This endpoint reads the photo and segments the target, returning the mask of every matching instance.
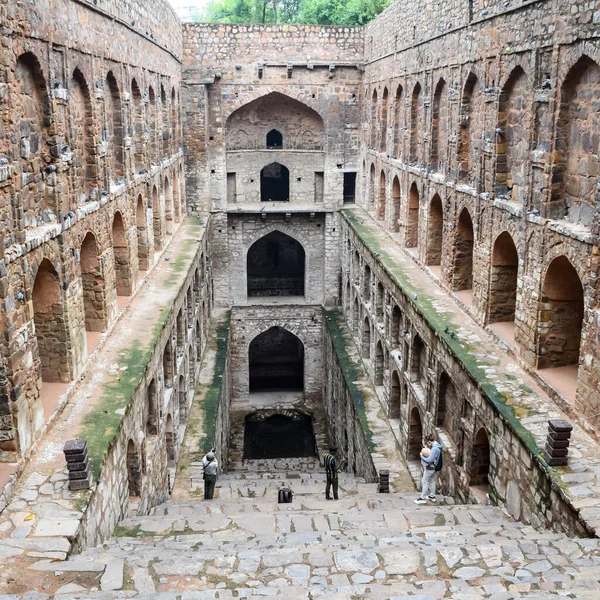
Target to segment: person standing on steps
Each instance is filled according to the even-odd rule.
[[[204,500],[213,499],[215,487],[217,479],[218,463],[215,457],[215,450],[213,449],[202,458],[204,486]]]
[[[326,472],[326,490],[325,494],[327,500],[331,500],[330,491],[333,487],[333,499],[338,501],[338,471],[343,467],[343,462],[341,462],[338,467],[337,452],[337,446],[330,446],[329,453],[324,454],[324,461]]]
[[[426,453],[422,452],[420,456],[423,471],[420,497],[413,502],[416,504],[426,504],[427,500],[431,502],[436,502],[436,495],[435,497],[436,487],[435,477],[437,471],[441,470],[442,462],[442,454],[441,456],[442,445],[432,437],[428,435],[425,446],[429,451],[429,455],[425,456]]]

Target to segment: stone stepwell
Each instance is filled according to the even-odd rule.
[[[508,520],[499,508],[479,505],[453,505],[452,500],[438,495],[438,503],[415,506],[416,493],[377,494],[375,484],[367,484],[347,474],[340,474],[340,501],[325,501],[323,471],[294,471],[292,462],[289,471],[270,471],[260,468],[221,476],[214,501],[193,498],[169,501],[155,508],[149,516],[125,519],[108,542],[65,561],[33,560],[15,576],[20,577],[19,590],[1,599],[50,598],[74,599],[157,598],[180,600],[267,597],[308,599],[324,597],[337,600],[405,598],[428,600],[451,598],[455,600],[494,599],[597,598],[600,581],[600,539],[575,539]],[[277,490],[282,486],[290,487],[295,494],[291,504],[277,504]]]

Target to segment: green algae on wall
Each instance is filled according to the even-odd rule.
[[[351,358],[347,350],[347,344],[354,343],[347,339],[342,328],[343,321],[343,317],[340,311],[336,309],[334,310],[325,310],[325,322],[327,326],[330,338],[348,390],[352,399],[356,414],[361,425],[370,453],[375,450],[373,439],[373,433],[367,420],[364,394],[357,383],[361,379],[366,380],[367,376],[362,366]]]

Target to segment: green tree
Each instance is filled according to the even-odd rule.
[[[376,16],[389,4],[389,0],[302,0],[300,10],[295,22],[309,24],[351,26],[364,25]]]

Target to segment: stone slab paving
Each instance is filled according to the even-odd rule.
[[[392,260],[412,286],[419,291],[418,297],[428,297],[437,311],[452,315],[456,340],[463,343],[468,343],[472,352],[482,364],[490,363],[486,370],[486,377],[499,391],[512,399],[512,405],[518,409],[518,419],[523,427],[533,435],[539,448],[544,448],[547,431],[547,420],[552,419],[573,420],[562,411],[542,389],[534,378],[521,367],[505,352],[499,352],[499,345],[489,333],[478,325],[465,311],[457,300],[440,287],[407,255],[393,238],[361,208],[354,208],[345,212],[358,234],[378,246],[376,258],[385,267],[384,258]],[[596,441],[579,426],[574,424],[569,452],[569,466],[553,468],[549,472],[557,481],[557,489],[563,490],[563,498],[572,505],[591,532],[596,531],[600,535],[600,449]]]
[[[16,598],[169,598],[176,600],[203,598],[246,598],[250,597],[375,599],[402,598],[464,599],[567,598],[596,599],[600,582],[600,539],[574,539],[509,521],[498,508],[486,506],[430,505],[417,507],[412,502],[416,494],[377,494],[362,487],[356,494],[328,502],[322,499],[322,491],[282,506],[270,498],[205,501],[194,499],[171,501],[159,506],[151,516],[125,519],[110,542],[64,561],[32,560],[22,576],[39,584],[29,588],[13,584],[13,590],[1,590]]]
[[[19,555],[50,560],[64,559],[78,530],[81,517],[86,507],[89,492],[71,492],[68,488],[68,478],[63,452],[64,443],[77,435],[85,417],[103,395],[103,386],[122,375],[119,363],[120,352],[134,340],[139,340],[143,348],[153,334],[148,324],[157,322],[163,310],[172,304],[179,288],[175,283],[186,275],[185,265],[174,273],[173,261],[164,261],[165,257],[186,256],[190,241],[203,235],[203,229],[193,220],[187,220],[179,229],[158,259],[156,265],[145,282],[131,301],[126,312],[115,326],[91,365],[88,361],[86,373],[61,414],[38,443],[34,454],[25,465],[17,484],[13,499],[0,514],[0,558]],[[0,561],[0,593],[6,565]]]

